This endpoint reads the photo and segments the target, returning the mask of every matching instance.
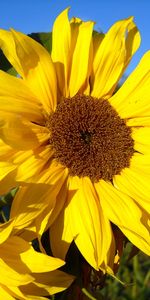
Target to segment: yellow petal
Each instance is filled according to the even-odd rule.
[[[144,156],[142,160],[143,161],[143,165],[139,166],[138,163],[139,160],[137,156],[134,160],[133,165],[134,163],[134,168],[133,170],[132,165],[129,169],[127,168],[122,171],[121,175],[116,175],[114,178],[114,183],[117,188],[121,191],[129,196],[133,199],[144,209],[149,213],[150,211],[150,178],[149,173],[145,174],[144,174],[143,170],[145,163],[147,160],[144,162]],[[148,165],[150,169],[150,157],[149,159],[149,163],[145,166],[148,170]]]
[[[88,262],[90,264],[96,269],[102,268],[106,270],[108,261],[109,253],[112,241],[112,234],[110,224],[107,218],[103,214],[94,188],[89,178],[84,178],[81,180],[81,185],[78,191],[69,191],[69,195],[68,204],[65,210],[65,215],[68,209],[69,221],[68,226],[70,225],[71,230],[74,237],[75,242],[79,249],[82,254]],[[111,256],[115,255],[112,251]]]
[[[29,226],[41,213],[44,220],[45,216],[43,211],[48,207],[50,212],[54,207],[56,200],[57,195],[59,192],[66,178],[67,174],[66,170],[64,168],[60,169],[57,165],[52,167],[42,174],[37,177],[37,183],[29,184],[25,187],[20,188],[15,197],[13,201],[11,209],[10,218],[15,218],[15,225],[18,229],[23,228]],[[41,231],[45,223],[41,223],[41,229],[39,228]]]
[[[1,148],[0,155],[0,194],[2,195],[6,193],[12,188],[17,185],[15,181],[15,177],[17,172],[17,169],[15,165],[11,162],[9,162],[9,159],[13,153],[14,152],[11,147],[7,146],[0,138],[0,150]]]
[[[65,183],[62,187],[62,188],[57,196],[54,210],[52,212],[51,217],[49,221],[50,230],[50,234],[51,248],[54,256],[58,257],[65,260],[67,252],[74,237],[71,230],[69,211],[67,199],[68,197],[67,188],[70,194],[74,194],[76,189],[78,189],[80,185],[80,181],[79,177],[75,176],[76,177],[69,177],[67,187]]]
[[[150,117],[139,117],[135,118],[127,119],[126,123],[128,127],[129,126],[133,127],[136,126],[136,127],[140,126],[138,127],[143,126],[150,126]]]
[[[23,274],[27,273],[31,274],[30,273],[34,276],[32,273],[42,273],[55,270],[56,269],[64,265],[64,261],[61,260],[57,258],[54,258],[45,254],[35,251],[31,245],[30,244],[19,237],[15,236],[10,237],[8,241],[0,246],[0,250],[1,256],[3,259],[5,256],[5,260],[8,265],[13,269],[14,268],[16,272],[20,272]],[[11,256],[9,255],[11,252]]]
[[[14,300],[15,299],[12,295],[11,297],[11,293],[7,288],[7,286],[5,290],[5,287],[1,286],[0,289],[0,298],[3,299],[10,300]]]
[[[51,188],[49,190],[48,195],[46,195],[45,200],[48,204],[42,212],[35,220],[36,233],[39,243],[39,245],[41,252],[45,253],[45,251],[42,245],[41,241],[41,237],[43,233],[47,230],[54,221],[61,210],[62,207],[65,201],[66,189],[66,187],[64,188],[66,185],[66,179],[68,175],[68,173],[67,169],[62,170],[57,168],[57,170],[53,169],[52,172],[50,180],[49,180],[51,184]],[[56,179],[57,177],[57,182],[55,181]],[[50,198],[49,200],[49,196],[50,194]],[[53,186],[52,184],[53,181]],[[62,195],[60,194],[63,193]]]
[[[10,173],[16,169],[16,166],[12,164],[5,162],[1,161],[3,162],[0,162],[0,180],[1,180]]]
[[[7,160],[7,156],[8,154],[8,158],[13,153],[16,152],[11,148],[13,147],[11,147],[5,143],[4,142],[1,138],[0,141],[0,150],[1,148],[0,155],[0,160],[5,160],[3,161]]]
[[[45,111],[49,114],[51,110],[54,110],[56,106],[56,77],[54,67],[52,63],[51,58],[48,52],[40,44],[29,37],[25,35],[14,30],[11,31],[11,33],[1,29],[0,34],[0,41],[1,47],[4,53],[8,59],[15,68],[20,75],[26,80],[26,84],[29,86],[31,90],[41,102]]]
[[[135,153],[131,159],[130,166],[130,167],[132,170],[140,172],[142,175],[143,177],[143,175],[149,177],[150,173],[149,175],[150,165],[150,154],[148,155],[144,155],[137,153]]]
[[[35,279],[30,275],[28,274],[19,273],[15,271],[15,268],[13,269],[8,265],[1,259],[0,260],[0,265],[1,271],[3,275],[1,279],[0,280],[0,284],[6,285],[6,282],[8,286],[17,286],[27,284]],[[17,262],[20,267],[19,261],[18,263],[16,259],[16,263],[17,265]]]
[[[29,295],[27,296],[23,299],[28,300],[49,300],[49,298],[40,296],[37,296],[33,295],[35,296]],[[40,292],[40,291],[39,290],[39,292]],[[21,298],[21,300],[22,300],[22,299]]]
[[[48,185],[40,184],[31,184],[27,187],[22,187],[17,193],[13,201],[12,207],[11,209],[11,213],[10,218],[15,218],[15,222],[14,226],[18,229],[21,229],[30,225],[37,216],[42,213],[43,210],[48,206],[47,197],[46,198],[48,191],[49,193],[49,187]]]
[[[100,43],[101,45],[103,38],[104,40],[105,34],[101,32],[100,33],[95,31],[94,30],[92,39],[93,41],[93,60],[95,60],[95,56],[96,56],[98,49],[99,51]]]
[[[62,211],[65,204],[67,198],[68,186],[66,182],[66,180],[64,180],[64,183],[62,185],[61,189],[60,189],[58,194],[57,194],[55,206],[52,212],[51,213],[50,219],[49,222],[49,226],[51,226],[58,216],[61,211]],[[67,175],[66,178],[68,175],[67,173]]]
[[[43,232],[47,230],[55,220],[63,208],[65,201],[67,197],[67,193],[66,180],[67,172],[65,177],[62,176],[61,183],[61,184],[57,185],[57,190],[58,194],[55,196],[54,201],[54,206],[52,209],[51,205],[46,207],[42,214],[39,216],[38,217],[36,221],[36,228],[39,235],[40,236],[42,236]],[[61,189],[60,187],[61,185]],[[55,256],[57,256],[56,254]],[[61,256],[60,258],[62,258]],[[51,196],[52,198],[52,195]],[[58,220],[57,221],[58,223]],[[56,236],[55,237],[56,239]]]
[[[131,60],[132,56],[139,46],[140,42],[140,36],[138,30],[133,22],[133,18],[131,17],[126,19],[116,22],[110,29],[106,34],[101,43],[98,49],[94,58],[93,65],[93,74],[91,78],[92,86],[92,96],[99,98],[109,98],[112,94],[114,90],[126,67]]]
[[[73,53],[72,61],[71,65],[70,84],[69,82],[70,97],[73,97],[76,93],[80,92],[84,92],[85,86],[85,84],[89,76],[90,70],[90,63],[92,47],[92,33],[94,24],[95,23],[90,21],[88,22],[83,22],[79,25],[78,30],[78,34],[75,47]]]
[[[110,100],[110,102],[114,108],[115,108],[122,118],[134,118],[149,117],[150,111],[150,100],[149,102],[150,94],[149,86],[150,84],[150,51],[148,51],[143,57],[140,62],[138,66],[136,68],[117,92]]]
[[[60,292],[64,290],[70,286],[74,279],[74,277],[61,271],[57,270],[54,271],[41,274],[34,274],[35,278],[35,281],[32,285],[32,283],[25,286],[20,287],[21,291],[22,291],[26,294],[30,295],[31,297],[31,299],[44,299],[42,298],[36,298],[36,294],[38,297],[39,295],[44,296],[52,295],[56,293]],[[34,296],[34,297],[32,296],[33,294]]]
[[[29,247],[31,248],[27,251],[20,254],[21,259],[32,272],[37,272],[35,273],[43,272],[41,273],[45,272],[52,271],[64,265],[65,263],[65,262],[57,258],[54,258],[42,253],[34,251],[32,247]],[[20,243],[20,241],[19,240],[18,247]],[[15,243],[16,245],[18,244],[16,243]]]
[[[58,84],[61,94],[61,95],[66,96],[68,93],[68,85],[69,67],[69,63],[70,47],[71,39],[70,24],[68,18],[68,12],[69,8],[67,8],[57,17],[54,23],[52,33],[52,59],[55,65],[58,80]]]
[[[68,180],[68,193],[66,193],[66,188],[63,194],[59,193],[58,196],[55,209],[52,213],[52,218],[50,218],[50,236],[51,248],[54,256],[58,257],[65,260],[66,256],[67,253],[71,243],[73,240],[74,236],[72,232],[71,225],[70,211],[67,199],[69,194],[70,199],[75,193],[77,189],[75,188],[79,188],[79,185],[80,181],[78,177],[69,177]],[[59,200],[60,202],[60,208],[59,205]]]
[[[34,182],[37,183],[44,183],[50,185],[48,186],[53,186],[57,191],[58,185],[61,181],[61,187],[64,181],[64,177],[66,179],[67,174],[68,176],[68,169],[66,168],[58,162],[53,157],[51,162],[50,160],[50,162],[49,166],[42,170],[44,171],[42,172],[35,177]]]
[[[51,247],[53,255],[60,258],[65,260],[66,256],[67,253],[71,243],[73,240],[74,236],[71,229],[70,219],[69,210],[67,204],[62,208],[62,209],[56,219],[53,223],[50,228],[50,237]],[[63,202],[67,199],[63,199],[64,197],[62,194],[61,201],[62,199],[65,200],[60,202]]]
[[[0,118],[0,135],[4,142],[12,147],[16,149],[21,150],[33,149],[39,146],[43,143],[49,139],[49,130],[43,126],[39,126],[25,119],[18,115],[17,116],[11,113],[3,113],[1,117]]]
[[[4,30],[1,29],[0,32],[0,47],[9,61],[14,67],[19,74],[23,77],[23,72],[21,64],[17,57],[16,51],[15,42],[11,33],[11,32]]]
[[[76,17],[72,17],[70,21],[71,26],[73,24],[78,24],[82,23],[82,20],[80,18]]]
[[[0,71],[0,110],[3,111],[8,112],[15,113],[20,116],[22,116],[33,122],[38,123],[43,123],[44,119],[42,108],[42,106],[38,100],[35,97],[22,79],[18,78],[16,78],[2,71]]]
[[[150,253],[150,238],[147,217],[143,211],[136,204],[131,197],[115,188],[112,184],[101,180],[97,185],[97,190],[99,193],[100,200],[103,210],[111,222],[118,226],[124,234],[133,244],[144,252],[149,255]]]
[[[6,282],[8,286],[17,286],[27,284],[33,281],[35,279],[30,275],[28,273],[26,269],[26,273],[24,272],[25,270],[23,270],[23,265],[24,264],[20,263],[19,259],[16,258],[14,261],[14,265],[15,263],[17,267],[16,267],[10,263],[10,260],[7,264],[7,261],[4,257],[4,261],[1,257],[0,260],[0,265],[1,271],[3,275],[0,280],[0,284],[6,285]],[[19,272],[16,271],[16,269],[19,269]],[[9,256],[10,254],[12,252],[9,252]],[[11,249],[12,251],[12,248]]]
[[[13,156],[12,157],[12,162],[17,165],[18,165],[17,174],[15,178],[17,182],[35,182],[34,177],[35,175],[40,174],[41,171],[48,162],[50,163],[50,160],[53,153],[52,154],[51,150],[49,146],[42,146],[38,148],[33,150],[23,151],[19,151]],[[31,179],[32,177],[32,181]]]
[[[8,163],[2,162],[0,162],[0,173],[2,173],[3,180],[2,178],[0,181],[0,195],[4,195],[4,194],[8,193],[8,191],[18,185],[18,183],[16,183],[15,179],[17,172],[16,165],[15,168],[11,164],[9,167]],[[4,169],[7,172],[5,173],[4,174]]]
[[[9,220],[8,222],[1,224],[0,225],[0,244],[1,244],[6,240],[7,240],[11,233],[14,225],[14,220]]]
[[[145,154],[150,154],[150,127],[142,127],[138,128],[138,127],[136,128],[132,128],[132,137],[134,141],[134,149],[139,152]]]
[[[14,227],[13,234],[15,235],[19,233],[19,236],[26,241],[30,242],[38,237],[37,236],[35,225],[33,220],[33,223],[31,220],[31,224],[28,226],[24,228],[23,227],[22,225],[23,230],[19,230],[22,228],[18,228],[17,225],[16,223],[15,225],[16,220],[14,218]]]
[[[4,288],[5,290],[8,294],[14,296],[12,297],[16,297],[11,299],[26,300],[31,300],[27,297],[21,292],[19,287],[11,286],[7,287],[5,286]]]

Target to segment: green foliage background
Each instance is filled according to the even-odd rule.
[[[117,276],[127,285],[123,286],[120,283],[113,279],[109,277],[107,278],[105,287],[102,291],[103,297],[102,299],[109,300],[150,300],[150,262],[149,257],[139,252],[139,254],[138,254],[129,261],[128,262],[128,257],[131,247],[129,243],[126,248],[120,264],[120,267]]]

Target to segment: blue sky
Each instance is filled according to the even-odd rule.
[[[150,0],[114,0],[79,0],[71,0],[73,1],[65,0],[0,0],[0,28],[8,29],[11,27],[23,32],[27,33],[45,31],[51,31],[53,23],[57,15],[66,7],[71,6],[70,17],[77,16],[85,20],[94,20],[96,23],[95,29],[101,30],[106,32],[113,23],[118,20],[133,15],[142,37],[142,42],[140,48],[135,55],[126,72],[127,75],[133,70],[145,52],[150,49]]]

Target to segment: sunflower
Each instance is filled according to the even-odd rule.
[[[2,274],[0,281],[0,298],[3,299],[13,300],[14,299],[26,299],[36,299],[40,300],[45,299],[50,299],[45,297],[61,291],[67,288],[73,281],[73,277],[62,272],[63,271],[55,270],[63,265],[64,265],[64,261],[49,256],[45,254],[36,252],[33,248],[30,243],[18,236],[11,236],[6,239],[6,234],[4,234],[7,228],[5,224],[1,226],[0,254],[0,266]]]
[[[149,172],[150,162],[150,104],[149,100],[150,68],[150,52],[146,53],[137,67],[116,93],[116,88],[121,77],[140,43],[140,36],[132,17],[116,22],[105,34],[93,31],[94,22],[90,21],[85,22],[77,18],[68,19],[68,8],[56,18],[52,33],[52,50],[51,55],[38,43],[27,36],[14,30],[8,31],[0,30],[0,45],[5,55],[20,76],[16,78],[0,71],[0,93],[1,113],[0,122],[1,152],[0,159],[1,193],[16,185],[20,186],[12,205],[10,218],[15,220],[16,228],[26,228],[30,231],[35,226],[39,238],[46,229],[50,227],[50,233],[51,245],[54,255],[64,259],[73,239],[84,257],[93,268],[107,270],[112,267],[116,248],[115,240],[113,235],[112,224],[118,227],[133,244],[147,254],[150,255],[149,213],[150,207],[150,176]]]

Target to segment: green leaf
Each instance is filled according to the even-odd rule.
[[[51,53],[52,47],[52,33],[50,32],[42,32],[40,33],[33,33],[29,34],[29,36],[41,44],[46,48],[49,53]]]
[[[17,75],[15,74],[16,72],[7,59],[4,55],[1,49],[0,52],[0,69],[13,75]]]
[[[13,199],[16,193],[18,188],[13,188],[10,192],[5,195],[1,196],[0,197],[0,208],[5,207],[3,206],[11,205]]]

